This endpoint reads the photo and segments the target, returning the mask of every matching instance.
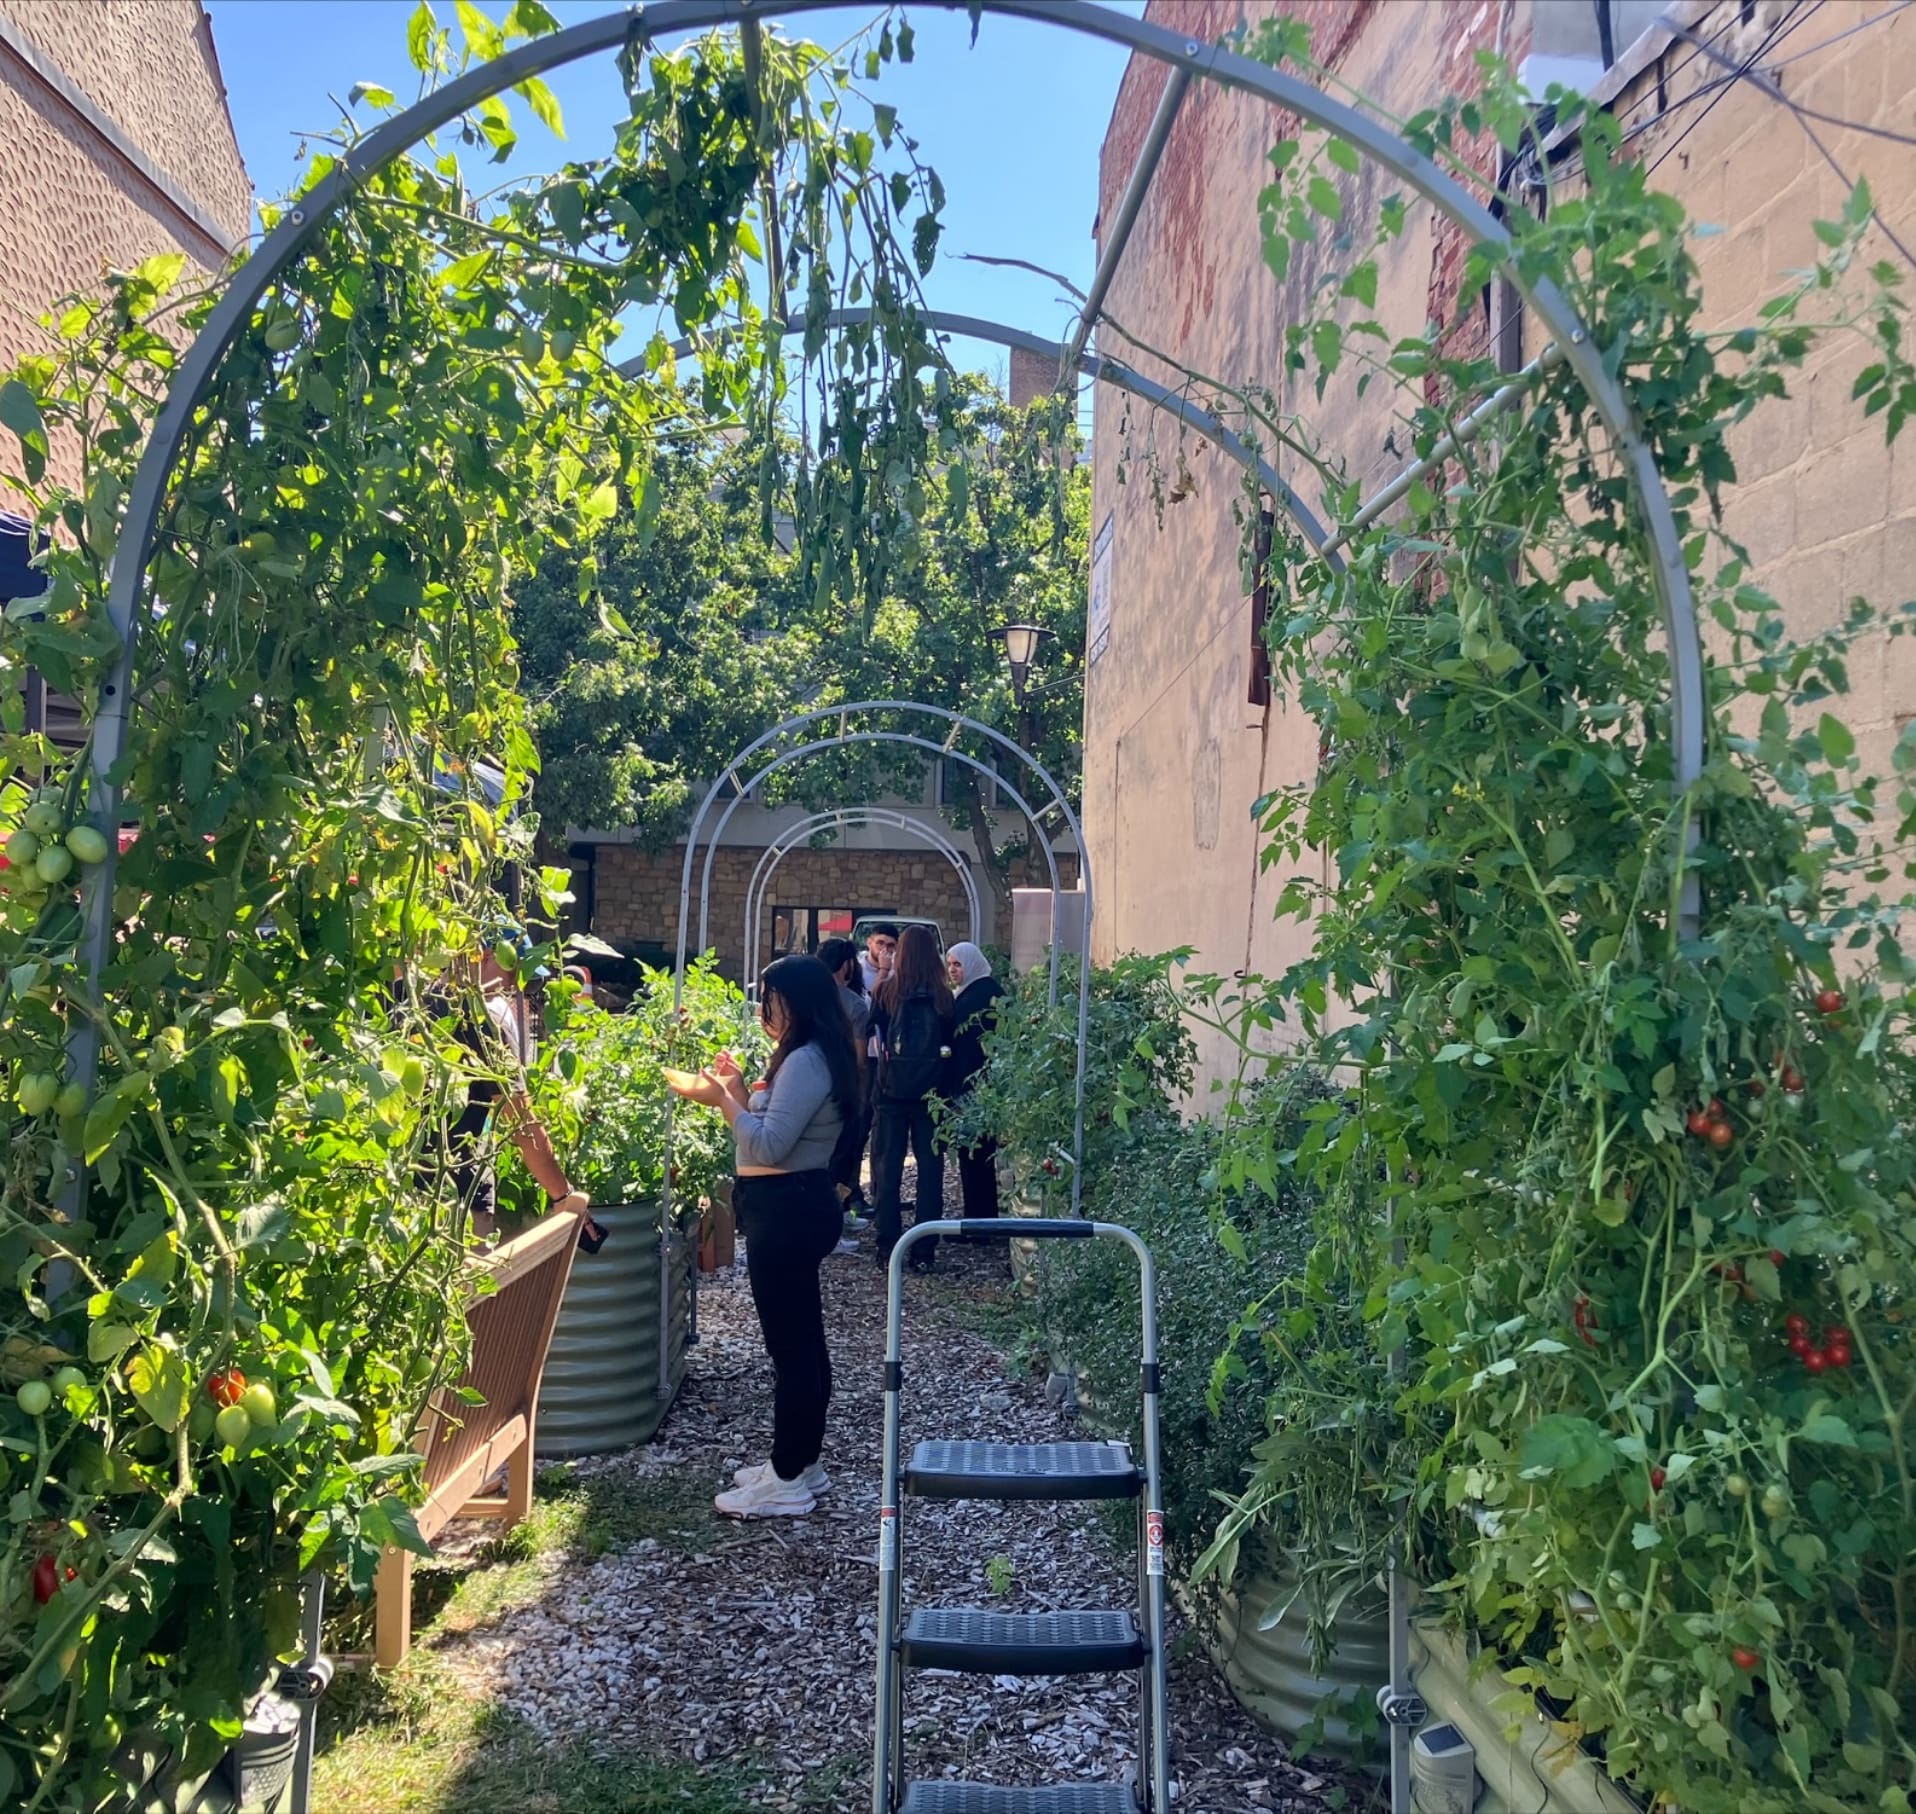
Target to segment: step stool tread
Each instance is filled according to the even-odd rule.
[[[1128,1789],[1119,1784],[1085,1783],[1023,1787],[944,1781],[919,1781],[908,1785],[900,1814],[1137,1814],[1137,1803]]]
[[[911,1613],[902,1642],[902,1659],[911,1667],[952,1669],[974,1673],[1044,1675],[1104,1673],[1139,1668],[1146,1650],[1130,1611],[1090,1610],[1018,1614],[966,1608],[921,1608]]]
[[[934,1440],[917,1443],[902,1479],[906,1493],[935,1498],[1085,1500],[1135,1497],[1141,1487],[1140,1475],[1128,1446],[1117,1442],[1067,1442],[1026,1444]]]

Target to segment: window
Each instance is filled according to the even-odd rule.
[[[959,806],[966,798],[967,777],[978,781],[984,806],[989,810],[995,809],[1001,804],[999,788],[995,776],[982,775],[960,762],[947,757],[939,760],[935,773],[933,804],[943,807]],[[1002,771],[1002,765],[1010,760],[1005,753],[994,748],[991,756],[984,758],[994,770]]]
[[[797,952],[814,953],[825,939],[850,936],[853,926],[863,910],[845,907],[776,906],[772,918],[772,956],[777,957]]]
[[[1656,27],[1666,0],[1597,0],[1583,5],[1554,0],[1532,8],[1532,46],[1518,73],[1534,95],[1541,97],[1552,81],[1589,95],[1603,75],[1642,37]]]

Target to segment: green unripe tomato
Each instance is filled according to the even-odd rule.
[[[398,1072],[398,1076],[402,1089],[407,1096],[415,1098],[423,1094],[427,1086],[428,1074],[424,1062],[416,1056],[409,1055],[402,1060]]]
[[[60,1080],[51,1072],[39,1071],[26,1074],[19,1082],[16,1089],[16,1098],[22,1111],[29,1116],[36,1117],[46,1113],[55,1103],[61,1087]]]
[[[1733,1473],[1725,1477],[1724,1486],[1730,1497],[1741,1500],[1747,1497],[1750,1489],[1750,1484],[1747,1478],[1740,1473]]]
[[[289,350],[297,344],[301,337],[301,325],[297,319],[283,319],[270,323],[264,330],[263,337],[268,348],[276,352]]]
[[[76,1117],[84,1112],[89,1104],[85,1088],[76,1081],[62,1086],[53,1105],[56,1113],[62,1118]]]
[[[262,1427],[274,1425],[278,1421],[276,1398],[271,1385],[264,1381],[254,1381],[246,1387],[239,1401],[239,1408],[243,1409],[253,1425]]]
[[[42,798],[34,802],[23,816],[22,823],[30,831],[44,841],[58,836],[63,826],[63,816],[59,806],[55,801]]]
[[[28,1380],[17,1388],[15,1396],[18,1407],[25,1415],[36,1418],[45,1414],[52,1404],[52,1389],[45,1380]]]
[[[506,943],[501,943],[493,948],[493,958],[500,968],[509,972],[516,971],[519,960],[519,953],[515,947]]]
[[[102,862],[107,857],[108,845],[105,836],[96,828],[90,825],[77,825],[67,832],[64,842],[67,849],[78,862],[90,865]]]
[[[34,867],[40,878],[50,886],[58,885],[70,875],[74,866],[74,857],[64,844],[47,844],[41,848],[35,860]]]
[[[244,1445],[252,1434],[253,1422],[241,1404],[231,1404],[219,1410],[215,1419],[215,1429],[220,1443],[225,1447],[237,1449]]]
[[[52,1382],[55,1390],[63,1395],[72,1388],[85,1386],[87,1382],[86,1375],[77,1366],[67,1365],[57,1369]]]
[[[41,841],[35,833],[23,826],[14,831],[7,840],[6,854],[13,865],[23,868],[34,864],[40,851]]]
[[[1760,1503],[1765,1516],[1775,1520],[1789,1513],[1791,1503],[1789,1493],[1779,1485],[1773,1484],[1765,1488]]]
[[[188,1435],[195,1444],[203,1444],[214,1432],[216,1416],[215,1407],[207,1400],[202,1398],[195,1401],[188,1417]]]

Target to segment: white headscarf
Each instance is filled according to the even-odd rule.
[[[967,987],[991,976],[990,964],[981,949],[974,942],[962,941],[952,945],[947,952],[948,958],[956,960],[960,967],[963,987]]]

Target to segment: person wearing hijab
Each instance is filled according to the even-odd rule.
[[[995,1025],[999,1002],[1007,993],[1003,984],[993,975],[987,957],[974,942],[956,942],[947,953],[947,968],[954,994],[954,1029],[948,1096],[955,1106],[972,1087],[986,1064],[985,1038]],[[1000,1216],[995,1140],[987,1136],[972,1148],[959,1150],[958,1161],[964,1217],[993,1218]]]

